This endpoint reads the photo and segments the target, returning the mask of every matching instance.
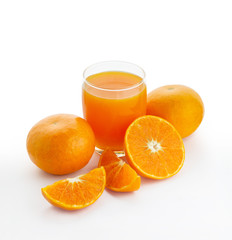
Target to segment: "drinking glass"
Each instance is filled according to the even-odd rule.
[[[96,150],[100,152],[107,148],[110,148],[118,154],[123,154],[124,136],[127,128],[135,119],[146,114],[146,104],[147,98],[146,85],[144,81],[145,73],[142,68],[132,63],[117,61],[109,61],[105,62],[101,62],[90,66],[83,73],[84,78],[82,90],[82,95],[83,113],[84,117],[91,126],[94,132],[96,139]]]

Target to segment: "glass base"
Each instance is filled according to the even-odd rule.
[[[124,157],[125,156],[125,152],[123,151],[114,151],[114,152],[117,156],[118,157]],[[104,150],[101,149],[97,147],[95,147],[95,150],[97,154],[101,155]]]

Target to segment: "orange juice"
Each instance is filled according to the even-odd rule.
[[[91,126],[95,134],[96,140],[96,146],[101,149],[109,147],[113,150],[118,151],[123,150],[123,145],[125,132],[130,123],[138,117],[146,114],[146,101],[147,95],[146,90],[146,86],[141,77],[127,72],[112,71],[111,71],[94,74],[86,78],[86,80],[83,85],[83,112],[85,118]]]

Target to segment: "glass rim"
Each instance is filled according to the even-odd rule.
[[[146,75],[144,70],[139,66],[136,64],[130,62],[114,60],[110,60],[112,61],[103,61],[92,64],[85,68],[85,69],[83,72],[83,77],[84,81],[83,82],[91,87],[92,87],[99,90],[104,91],[108,91],[115,92],[131,90],[137,87],[138,87],[144,83],[145,83],[145,79],[144,81]],[[109,89],[96,86],[95,85],[88,82],[86,75],[87,70],[88,70],[93,67],[105,63],[115,63],[128,64],[133,66],[139,69],[142,73],[143,77],[141,77],[141,81],[129,87],[120,89]],[[101,71],[98,73],[105,72],[110,72],[108,71]],[[127,73],[129,73],[134,74],[128,71]],[[114,71],[117,72],[121,72],[119,71]],[[133,75],[137,75],[137,76],[139,75],[135,74]],[[125,70],[124,72],[126,72]],[[89,76],[91,76],[90,74]]]

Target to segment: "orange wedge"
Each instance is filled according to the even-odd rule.
[[[99,166],[104,166],[106,173],[106,186],[107,188],[117,192],[129,192],[138,190],[140,187],[141,179],[133,169],[126,163],[121,159],[117,157],[115,153],[111,150],[110,149],[106,149],[102,154],[99,161]]]
[[[180,170],[183,165],[185,156],[185,151],[183,142],[181,137],[177,131],[170,123],[163,119],[158,117],[147,115],[136,119],[128,128],[125,135],[125,151],[127,160],[130,165],[134,168],[136,172],[145,177],[155,179],[162,179],[170,177],[176,174]]]
[[[100,197],[103,192],[105,188],[106,179],[106,175],[105,171],[103,167],[97,168],[93,170],[86,174],[78,176],[74,178],[68,178],[57,182],[42,189],[42,193],[46,200],[55,206],[68,210],[74,210],[83,208],[88,206],[92,204]]]

